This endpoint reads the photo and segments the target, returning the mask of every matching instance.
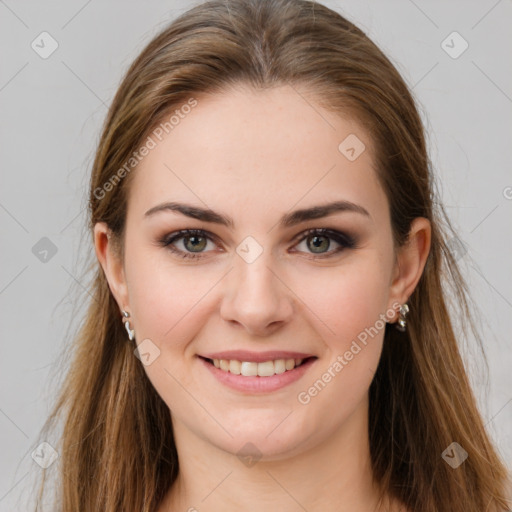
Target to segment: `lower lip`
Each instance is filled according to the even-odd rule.
[[[278,390],[296,381],[302,377],[314,363],[316,359],[312,358],[292,370],[288,370],[281,374],[277,374],[268,377],[236,375],[226,371],[216,368],[213,364],[202,358],[199,358],[203,365],[211,372],[213,376],[223,384],[235,390],[252,393],[265,393]]]

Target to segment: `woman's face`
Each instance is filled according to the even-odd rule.
[[[403,289],[394,284],[396,270],[387,200],[373,170],[372,143],[358,124],[322,109],[310,97],[287,85],[260,93],[246,87],[212,96],[196,96],[197,106],[181,109],[172,126],[152,133],[153,146],[134,172],[128,203],[124,267],[116,274],[114,265],[109,268],[110,284],[120,307],[131,312],[131,322],[149,380],[169,407],[175,428],[233,454],[245,450],[274,459],[281,458],[318,445],[340,430],[353,414],[367,411],[367,393],[381,354],[386,315],[394,320]],[[323,206],[336,202],[351,206],[322,213]],[[171,239],[181,230],[200,230],[191,234]],[[306,233],[313,229],[325,229],[324,233]]]

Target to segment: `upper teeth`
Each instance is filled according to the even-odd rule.
[[[258,376],[262,377],[271,376],[275,374],[280,374],[293,369],[302,363],[304,359],[281,359],[257,363],[258,362],[250,362],[234,360],[213,359],[213,363],[216,368],[238,375],[247,376]]]

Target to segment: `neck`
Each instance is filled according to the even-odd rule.
[[[346,421],[341,429],[335,430],[328,439],[308,450],[276,460],[266,460],[264,456],[255,464],[245,463],[235,454],[229,453],[198,437],[179,421],[173,419],[173,423],[180,467],[179,476],[167,495],[159,512],[180,510],[187,511],[220,511],[227,512],[243,510],[253,512],[267,509],[294,512],[301,509],[310,511],[315,510],[343,512],[371,512],[384,509],[377,509],[378,499],[377,490],[372,478],[368,437],[368,403],[367,397]]]

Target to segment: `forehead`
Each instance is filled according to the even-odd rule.
[[[375,174],[371,140],[356,120],[325,110],[311,96],[289,85],[261,91],[241,87],[220,93],[194,96],[197,103],[193,108],[182,108],[178,105],[169,115],[168,124],[159,126],[151,135],[155,145],[137,166],[130,189],[128,209],[139,216],[159,202],[182,200],[226,212],[235,219],[245,215],[250,217],[257,213],[262,220],[265,212],[283,212],[296,206],[305,207],[333,200],[343,199],[364,205],[374,219],[387,207],[387,201]]]

